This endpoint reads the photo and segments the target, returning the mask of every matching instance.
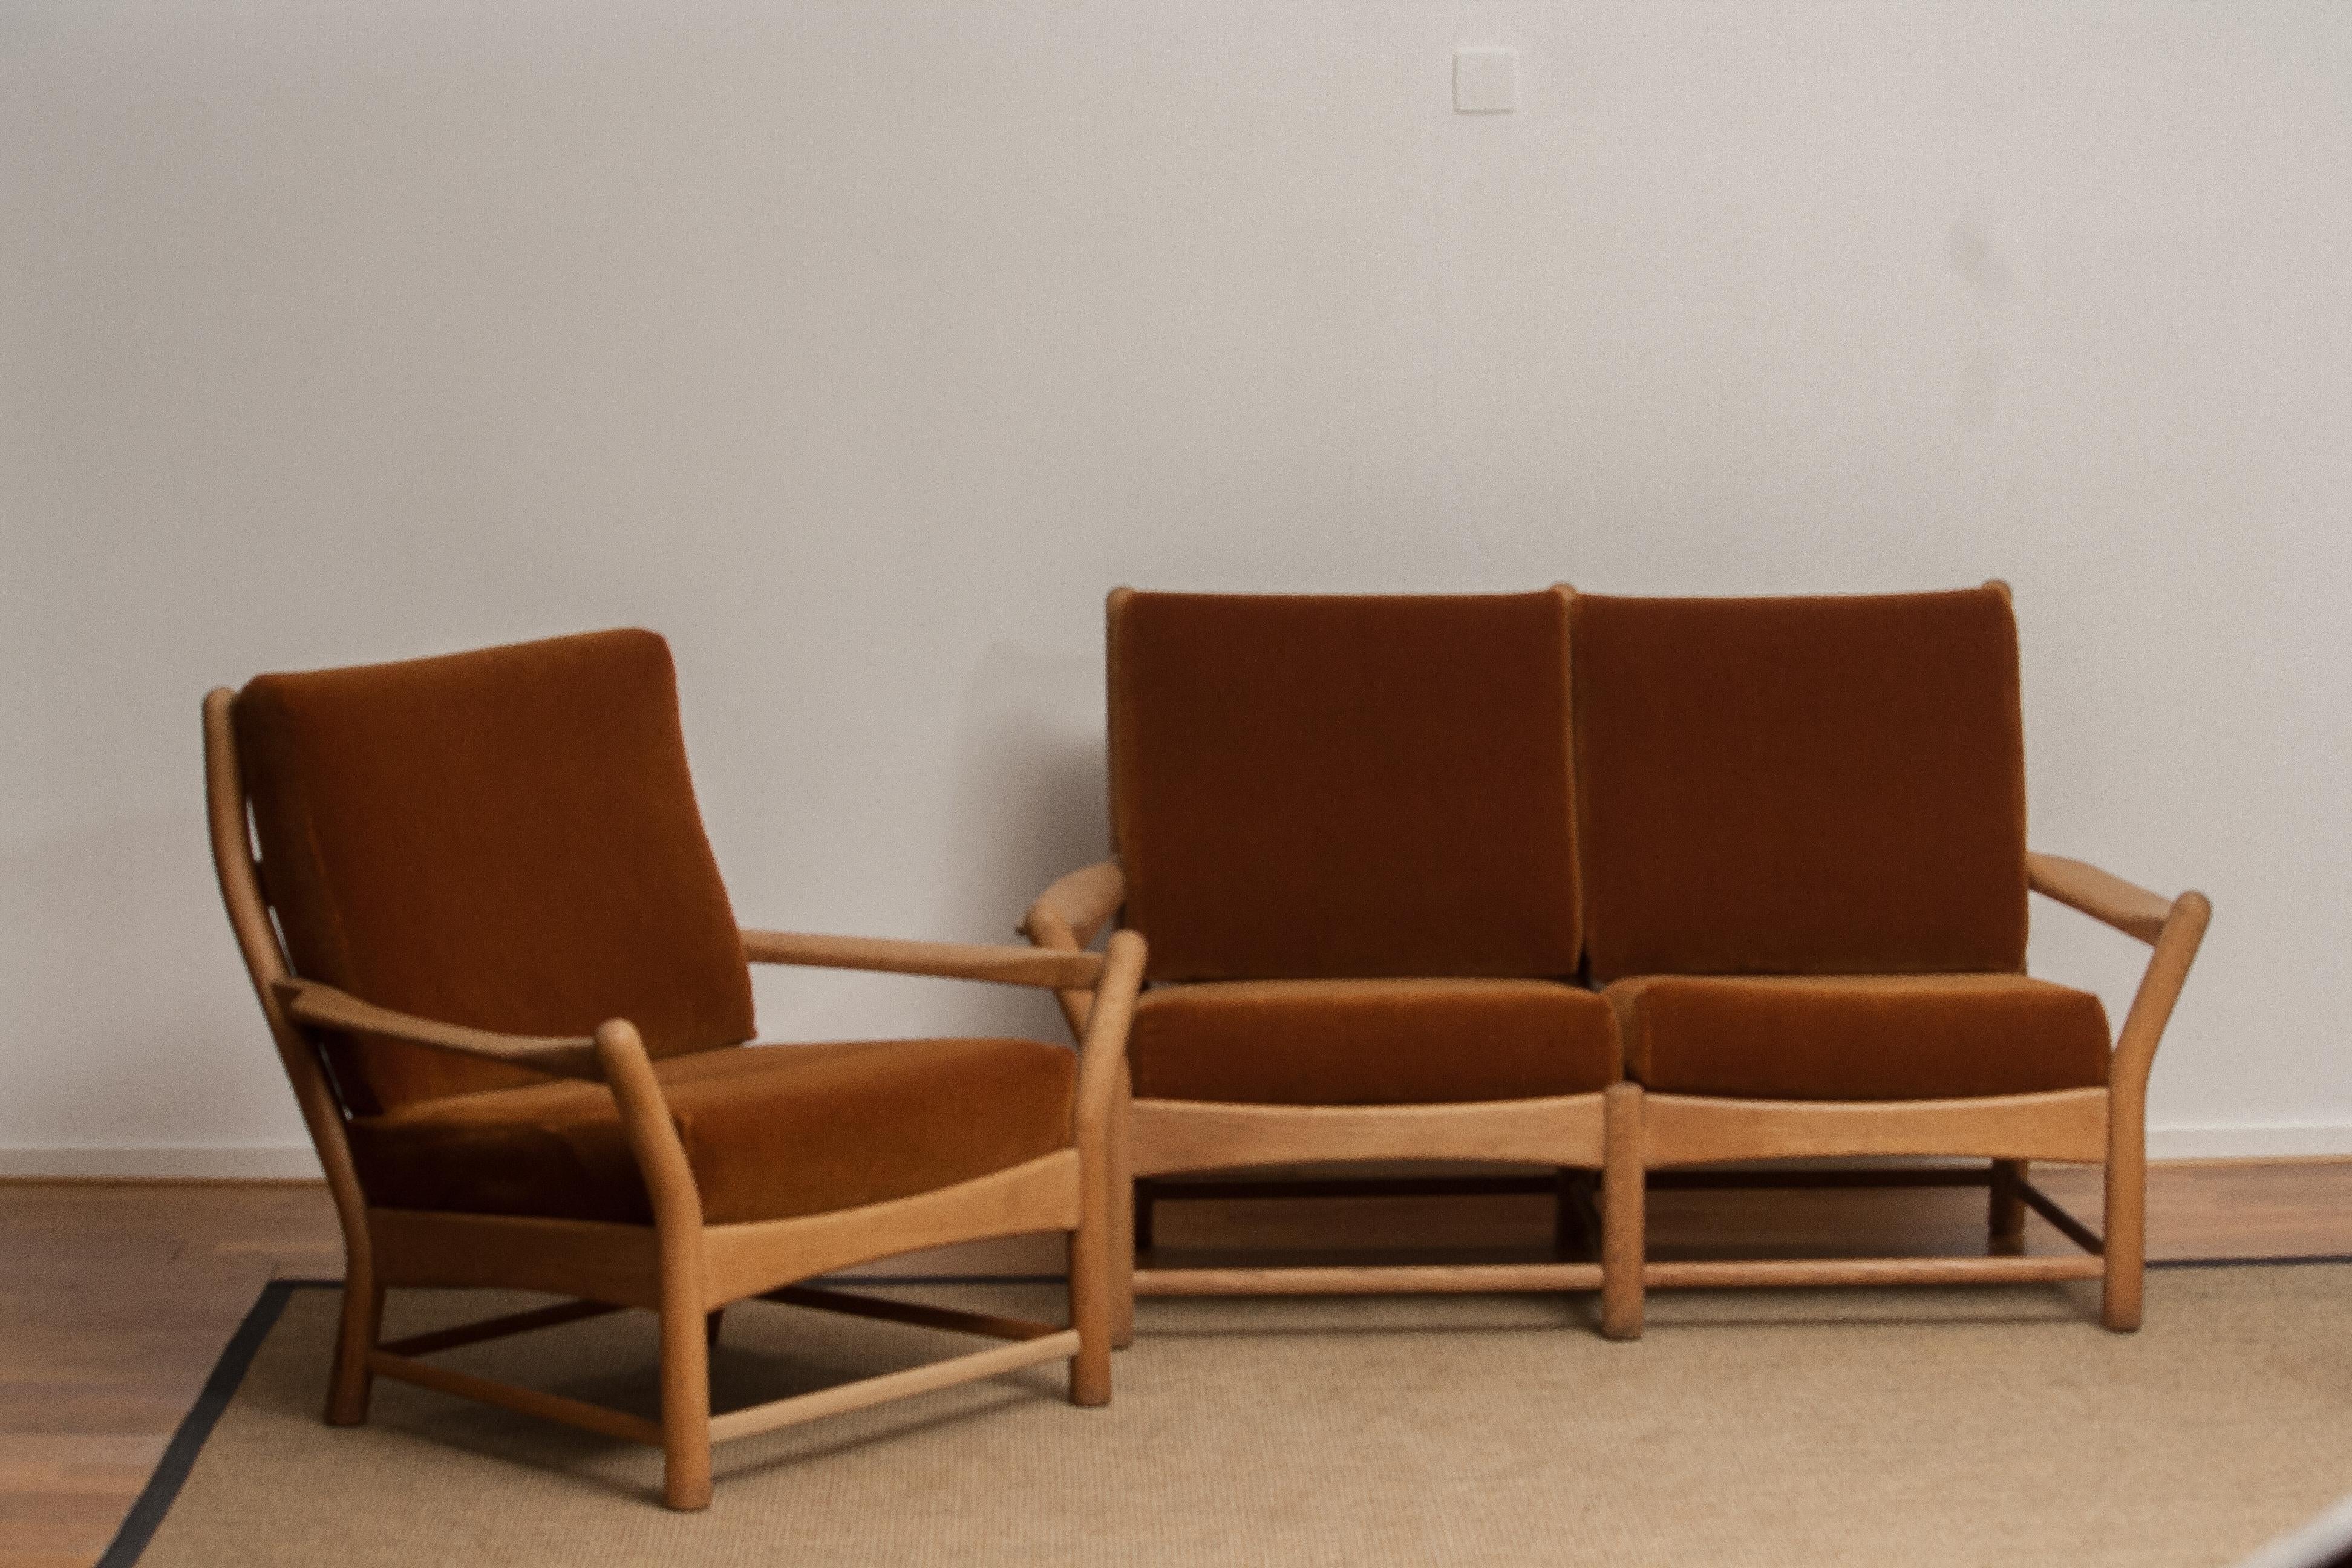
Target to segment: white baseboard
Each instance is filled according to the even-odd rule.
[[[0,1147],[0,1178],[83,1178],[216,1180],[320,1179],[321,1170],[308,1144],[163,1147]],[[2171,1125],[2149,1129],[2149,1154],[2152,1161],[2352,1157],[2352,1123]]]
[[[310,1144],[283,1145],[81,1147],[65,1146],[0,1147],[0,1178],[124,1179],[249,1181],[257,1180],[321,1179],[321,1169]]]
[[[2151,1161],[2225,1160],[2352,1157],[2352,1123],[2153,1125],[2148,1131],[2148,1152]]]

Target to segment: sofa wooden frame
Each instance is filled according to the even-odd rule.
[[[2194,890],[2169,900],[2078,860],[2030,853],[2026,868],[2031,889],[2149,944],[2154,952],[2111,1053],[2105,1088],[1958,1100],[1852,1102],[1757,1100],[1649,1092],[1642,1096],[1640,1145],[1645,1173],[1744,1161],[1900,1156],[1989,1158],[1990,1166],[1969,1170],[1679,1173],[1725,1185],[1988,1185],[1992,1255],[1973,1257],[1645,1262],[1641,1288],[1995,1283],[2102,1279],[2102,1321],[2112,1331],[2134,1331],[2141,1322],[2145,1250],[2146,1089],[2157,1049],[2210,918],[2210,901]],[[2105,1164],[2105,1236],[2095,1234],[2029,1180],[2030,1163],[2036,1159]],[[2019,1255],[2027,1208],[2041,1214],[2083,1251],[2048,1258]],[[1629,1215],[1633,1247],[1641,1248],[1642,1205]],[[1642,1308],[1638,1291],[1630,1310],[1636,1332]]]
[[[535,1038],[499,1035],[390,1012],[293,974],[266,901],[231,717],[235,693],[222,688],[204,700],[209,830],[218,879],[234,931],[326,1178],[343,1236],[346,1259],[341,1316],[325,1419],[341,1426],[364,1422],[373,1378],[389,1377],[664,1449],[664,1500],[674,1509],[702,1509],[711,1500],[711,1445],[1055,1360],[1067,1360],[1071,1402],[1098,1405],[1110,1398],[1110,1212],[1106,1181],[1128,1026],[1145,964],[1142,938],[1119,932],[1103,954],[743,931],[749,962],[874,970],[1049,988],[1086,1005],[1070,1147],[951,1187],[857,1208],[772,1221],[709,1225],[659,1081],[635,1026],[615,1018],[583,1038]],[[404,1210],[371,1205],[357,1176],[340,1100],[311,1031],[356,1030],[607,1086],[652,1204],[651,1226]],[[709,1352],[726,1306],[752,1298],[972,1333],[1007,1342],[977,1352],[716,1415],[709,1409]],[[1046,1231],[1069,1232],[1070,1322],[1061,1325],[1007,1319],[805,1286],[801,1281],[858,1263],[941,1244]],[[659,1316],[660,1420],[440,1367],[421,1358],[437,1352],[624,1309],[647,1309]],[[386,1290],[404,1287],[477,1287],[552,1292],[573,1301],[388,1342],[380,1337]]]
[[[1132,1342],[1136,1296],[1536,1291],[1601,1291],[1603,1332],[1613,1338],[1633,1338],[1640,1327],[1641,1091],[1629,1082],[1585,1094],[1512,1100],[1387,1106],[1292,1106],[1193,1101],[1136,1097],[1123,1059],[1116,1081],[1108,1170],[1111,1310],[1115,1344]],[[1489,1162],[1601,1171],[1602,1233],[1600,1261],[1346,1267],[1137,1268],[1135,1261],[1136,1181],[1181,1173],[1353,1162]],[[1036,900],[1017,929],[1037,947],[1066,954],[1082,953],[1117,915],[1126,898],[1124,871],[1114,858],[1066,874]],[[1089,1036],[1098,1009],[1086,991],[1066,987],[1056,994],[1074,1035]]]

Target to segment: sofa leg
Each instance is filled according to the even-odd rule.
[[[2102,1319],[2105,1327],[2116,1331],[2135,1331],[2141,1326],[2145,1243],[2145,1147],[2136,1139],[2118,1139],[2111,1149],[2106,1169],[2103,1256],[2105,1260]]]
[[[1645,1175],[1641,1132],[1642,1091],[1636,1084],[1618,1082],[1605,1091],[1604,1162],[1602,1174],[1602,1332],[1606,1338],[1623,1342],[1641,1338],[1644,1310],[1643,1270],[1645,1254]]]
[[[355,1264],[347,1274],[325,1420],[330,1426],[349,1426],[364,1424],[368,1412],[373,1378],[368,1362],[380,1336],[385,1293],[364,1264]]]
[[[1135,1338],[1136,1302],[1134,1287],[1137,1201],[1129,1132],[1131,1079],[1128,1067],[1122,1063],[1107,1137],[1109,1173],[1108,1212],[1110,1229],[1108,1247],[1109,1338],[1114,1349],[1126,1349]]]
[[[1107,1195],[1097,1189],[1083,1203],[1081,1226],[1070,1235],[1068,1247],[1068,1281],[1071,1321],[1080,1337],[1080,1349],[1069,1364],[1069,1397],[1072,1404],[1087,1407],[1107,1405],[1111,1397],[1111,1321],[1108,1232]]]
[[[661,1417],[665,1462],[664,1500],[671,1510],[698,1510],[709,1507],[712,1495],[709,1362],[710,1317],[689,1293],[665,1279],[660,1323]]]
[[[2026,1213],[2022,1187],[2027,1178],[2029,1163],[2022,1160],[1996,1160],[1992,1162],[1989,1209],[1989,1235],[1991,1252],[2011,1255],[2021,1251]]]

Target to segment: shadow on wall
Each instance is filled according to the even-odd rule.
[[[1100,657],[1042,654],[1013,643],[991,644],[963,687],[942,845],[936,861],[948,879],[932,928],[984,942],[1020,942],[1015,928],[1026,907],[1054,879],[1109,854],[1104,679]],[[1067,1037],[1060,1014],[1045,993],[989,985],[961,1003],[971,1026],[1053,1039]]]
[[[1016,924],[1036,894],[1066,871],[1102,859],[1109,851],[1104,669],[1101,658],[1045,654],[1001,641],[987,647],[962,689],[940,847],[934,859],[946,879],[931,928],[961,940],[1020,942]],[[953,1272],[1053,1275],[1065,1266],[1062,1238],[1051,1235],[1008,1237],[902,1256],[857,1270],[879,1275]],[[953,988],[954,1030],[1060,1040],[1068,1038],[1066,1024],[1048,994],[1025,988],[975,984]]]

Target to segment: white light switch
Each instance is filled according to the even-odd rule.
[[[1454,55],[1454,99],[1456,113],[1510,113],[1516,110],[1516,51],[1505,48],[1463,48]]]

